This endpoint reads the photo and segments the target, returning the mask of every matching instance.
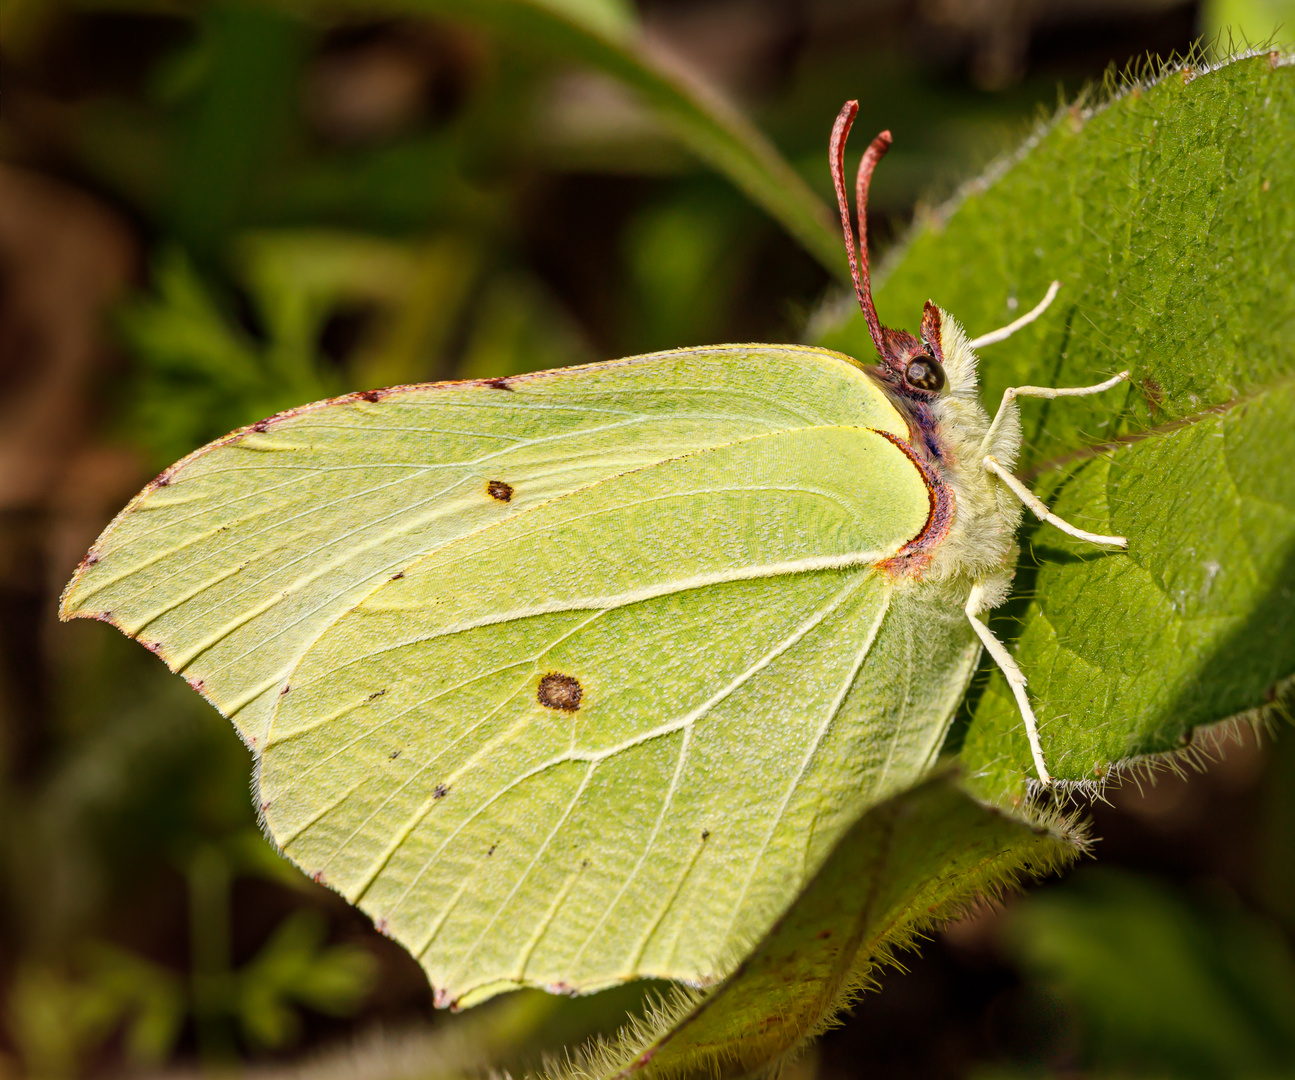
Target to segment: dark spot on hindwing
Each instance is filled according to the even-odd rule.
[[[486,486],[488,494],[493,498],[497,500],[505,503],[510,501],[514,490],[512,486],[500,480],[489,480]]]
[[[583,690],[578,680],[571,676],[559,673],[548,673],[543,676],[538,684],[537,695],[538,702],[545,707],[564,712],[574,712],[578,710],[583,696]]]

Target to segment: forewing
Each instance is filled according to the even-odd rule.
[[[380,583],[422,556],[610,476],[758,434],[824,424],[853,424],[905,435],[904,422],[853,360],[822,350],[792,347],[720,346],[480,383],[427,385],[356,395],[282,414],[207,446],[163,474],[131,503],[97,541],[63,596],[62,615],[102,618],[144,642],[234,721],[249,746],[259,747],[286,675],[332,621]]]
[[[517,984],[590,990],[642,974],[707,982],[777,917],[838,835],[868,806],[914,777],[933,755],[974,652],[946,620],[932,631],[918,616],[929,608],[874,566],[919,532],[930,513],[926,487],[909,459],[883,436],[862,428],[820,427],[758,435],[608,479],[450,543],[414,563],[337,619],[285,681],[262,759],[261,793],[266,821],[288,855],[362,907],[422,960],[442,1002],[466,1002]],[[958,682],[930,688],[912,665],[931,649]]]

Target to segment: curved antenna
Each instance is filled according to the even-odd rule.
[[[866,224],[866,208],[871,177],[877,163],[890,147],[892,140],[890,131],[884,131],[875,138],[863,155],[856,180],[856,203],[859,226],[857,254],[855,236],[851,223],[844,173],[844,154],[846,141],[858,110],[858,101],[852,100],[845,103],[834,124],[830,145],[830,161],[850,267],[858,302],[868,324],[870,335],[879,354],[885,355],[883,331],[871,296]]]

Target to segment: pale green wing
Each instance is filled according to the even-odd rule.
[[[62,615],[102,618],[143,641],[227,715],[254,749],[261,743],[286,674],[331,622],[381,582],[427,552],[613,475],[753,435],[817,425],[850,424],[906,436],[904,421],[853,360],[825,350],[782,346],[717,346],[481,383],[425,385],[342,398],[282,414],[203,448],[163,474],[134,500],[101,536],[63,595]]]
[[[717,978],[781,913],[836,840],[867,807],[914,779],[936,752],[977,652],[959,600],[937,585],[897,587],[877,564],[920,531],[930,511],[926,488],[909,458],[884,437],[862,427],[818,426],[760,434],[613,477],[444,545],[412,564],[335,621],[286,680],[261,762],[261,804],[272,833],[294,860],[356,902],[423,961],[441,1002],[465,1004],[517,984],[588,990],[644,974],[702,982]]]

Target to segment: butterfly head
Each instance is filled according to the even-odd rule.
[[[946,394],[975,393],[974,358],[964,346],[963,335],[954,322],[929,300],[925,306],[918,335],[881,325],[871,294],[866,229],[866,209],[871,176],[875,166],[891,145],[890,131],[883,131],[873,140],[862,157],[856,179],[855,196],[858,219],[858,245],[852,227],[844,171],[845,142],[858,110],[858,101],[848,101],[838,115],[832,133],[830,149],[832,172],[855,290],[880,362],[868,370],[893,399],[920,414]]]

